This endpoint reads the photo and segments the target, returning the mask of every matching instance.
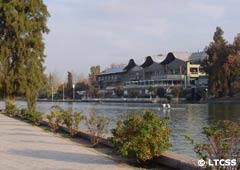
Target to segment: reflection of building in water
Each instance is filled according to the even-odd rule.
[[[128,94],[129,90],[138,90],[142,94],[148,94],[148,90],[150,86],[155,87],[162,87],[166,89],[173,86],[178,86],[184,88],[195,88],[199,87],[206,88],[208,83],[208,79],[206,74],[201,66],[203,61],[209,57],[205,52],[187,53],[189,52],[170,52],[165,56],[161,55],[151,56],[146,57],[144,61],[140,62],[135,61],[134,59],[130,59],[128,63],[125,67],[109,68],[97,75],[97,86],[106,92],[112,92],[116,86],[123,86],[124,90],[124,94]]]

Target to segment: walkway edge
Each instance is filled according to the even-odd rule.
[[[188,155],[179,154],[169,151],[164,151],[160,157],[154,159],[154,162],[158,164],[166,166],[174,169],[183,170],[204,170],[204,168],[197,165],[198,160],[194,158],[187,156]],[[82,131],[78,131],[77,136],[89,140],[92,138],[92,135],[88,133]],[[108,147],[113,148],[114,145],[108,140],[105,138],[100,137],[100,144],[101,144]],[[68,132],[68,130],[67,128],[63,126],[59,126],[60,129],[66,132]],[[48,122],[44,120],[41,123],[42,125],[49,126]]]

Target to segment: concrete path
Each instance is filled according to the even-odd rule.
[[[77,143],[70,141],[69,139],[63,138],[55,134],[50,132],[46,132],[39,127],[35,127],[24,122],[10,118],[0,114],[0,169],[3,170],[86,170],[126,170],[135,169],[125,164],[121,164],[111,160],[108,156],[93,149]]]

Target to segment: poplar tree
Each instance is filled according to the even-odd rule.
[[[224,39],[223,34],[224,34],[223,30],[219,27],[217,27],[215,32],[213,38],[214,41],[210,43],[206,50],[206,51],[209,56],[208,62],[206,64],[205,69],[209,76],[209,88],[212,93],[216,96],[222,96],[226,94],[227,90],[226,76],[224,70],[223,71],[223,66],[226,61],[227,57],[229,54],[229,46],[226,40]]]
[[[44,68],[43,64],[45,59],[44,50],[43,34],[48,33],[49,30],[46,24],[49,14],[46,6],[43,2],[43,0],[0,0],[0,73],[0,83],[1,97],[6,98],[13,99],[17,96],[22,96],[26,98],[29,110],[33,111],[35,110],[36,98],[41,87],[45,84],[46,80],[44,73]]]

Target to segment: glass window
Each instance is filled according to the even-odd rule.
[[[197,74],[198,72],[198,68],[190,68],[190,72],[193,74]]]

